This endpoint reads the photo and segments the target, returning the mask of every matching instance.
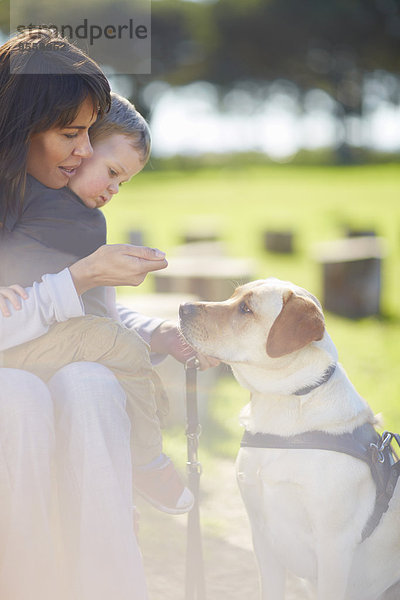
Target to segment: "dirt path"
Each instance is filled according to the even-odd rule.
[[[220,460],[213,465],[211,473],[204,472],[201,478],[201,515],[206,582],[207,600],[258,600],[258,573],[252,547],[250,530],[245,512],[235,479],[234,464],[227,460]],[[138,507],[141,513],[141,525],[140,542],[143,554],[148,584],[150,600],[184,600],[186,536],[186,516],[173,517],[156,511],[144,503],[138,501]],[[309,600],[309,596],[302,590],[301,582],[292,580],[288,584],[287,600]]]

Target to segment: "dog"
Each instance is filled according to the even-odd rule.
[[[262,600],[284,600],[285,578],[288,571],[310,582],[318,600],[376,600],[400,578],[400,493],[397,485],[388,509],[371,535],[363,540],[363,533],[375,508],[376,486],[368,463],[346,453],[317,448],[255,447],[251,444],[241,447],[237,460],[237,479],[251,525],[254,548],[259,566]],[[338,360],[337,351],[325,327],[324,315],[319,301],[306,290],[291,283],[271,278],[249,283],[237,288],[231,298],[223,302],[184,303],[180,307],[180,328],[186,340],[197,350],[227,363],[239,383],[251,392],[250,402],[241,413],[241,421],[252,441],[260,437],[302,440],[315,431],[326,438],[350,437],[357,431],[373,428],[377,421],[369,405],[356,391]]]

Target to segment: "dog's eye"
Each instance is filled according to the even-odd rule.
[[[244,314],[251,314],[252,312],[252,311],[245,302],[241,302],[239,306],[239,311]]]

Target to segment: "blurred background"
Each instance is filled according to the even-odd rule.
[[[398,121],[399,83],[400,6],[399,0],[308,0],[300,3],[294,0],[199,0],[153,0],[151,4],[152,20],[152,75],[110,77],[114,88],[135,101],[138,107],[151,121],[154,138],[154,156],[197,155],[206,152],[257,152],[273,160],[288,161],[302,151],[333,150],[330,160],[343,163],[368,160],[377,152],[392,153],[400,148],[400,126]],[[92,16],[90,21],[102,23],[109,17],[110,2],[106,0],[71,0],[65,8],[61,2],[56,2],[59,19],[68,24],[68,15]],[[112,2],[113,12],[120,22],[128,22],[133,4],[127,0]],[[9,0],[0,0],[0,28],[4,38],[9,28]]]
[[[312,291],[324,304],[327,326],[352,383],[377,413],[382,413],[384,428],[400,432],[400,165],[400,0],[152,0],[152,73],[148,75],[110,75],[112,89],[130,98],[149,121],[153,137],[153,153],[148,165],[105,209],[111,243],[129,242],[159,247],[167,252],[169,270],[148,278],[138,290],[119,289],[120,300],[138,310],[176,320],[179,302],[194,298],[223,301],[240,282],[272,276],[290,280]],[[228,369],[224,367],[199,375],[200,412],[203,425],[200,453],[204,466],[202,503],[209,599],[228,592],[231,599],[256,598],[257,577],[252,559],[250,539],[235,485],[233,463],[240,441],[239,411],[248,400],[248,393],[232,380]],[[144,506],[143,542],[152,599],[181,598],[182,559],[164,569],[173,538],[173,556],[183,558],[185,536],[181,526],[151,512],[149,519]],[[165,436],[166,450],[183,469],[185,449],[184,426],[184,374],[182,366],[165,361],[159,368],[168,388],[172,408]],[[0,0],[0,27],[5,41],[8,31],[8,4]],[[129,18],[129,2],[114,0],[113,6],[121,21]],[[99,14],[111,2],[85,0]],[[69,0],[66,11],[83,11],[81,1]],[[248,576],[235,579],[238,561]],[[160,534],[157,544],[151,541],[155,525]],[[298,590],[293,597],[304,598]]]
[[[399,149],[400,129],[398,116],[399,84],[400,5],[397,0],[355,0],[351,2],[332,0],[298,2],[294,0],[229,0],[190,2],[157,0],[152,3],[152,75],[150,85],[147,78],[134,82],[131,92],[141,108],[151,116],[154,138],[154,150],[157,155],[198,154],[205,152],[260,152],[275,160],[290,160],[301,150],[329,149],[333,151],[332,161],[347,163],[362,160],[373,151],[392,152]]]

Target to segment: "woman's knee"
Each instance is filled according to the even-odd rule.
[[[67,365],[59,370],[50,380],[48,385],[56,405],[60,407],[66,404],[71,405],[76,404],[87,409],[92,406],[99,408],[105,404],[117,405],[125,409],[126,399],[125,394],[120,384],[112,372],[101,364],[89,362],[76,362]]]
[[[49,382],[49,387],[52,395],[55,408],[57,433],[60,448],[80,448],[88,442],[92,449],[101,447],[99,440],[118,440],[118,447],[129,445],[131,427],[129,418],[125,408],[126,404],[126,398],[125,393],[113,373],[100,364],[88,362],[78,362],[69,364],[58,371]]]
[[[0,416],[3,424],[6,420],[10,428],[13,422],[20,425],[22,422],[26,424],[32,424],[37,428],[40,423],[47,427],[52,428],[53,418],[53,407],[50,393],[48,388],[44,382],[32,373],[18,369],[0,368]]]

